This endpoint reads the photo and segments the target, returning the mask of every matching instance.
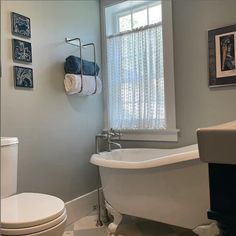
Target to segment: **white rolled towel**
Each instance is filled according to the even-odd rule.
[[[64,84],[67,95],[68,93],[69,95],[78,93],[80,96],[84,96],[93,95],[96,89],[96,93],[94,94],[98,94],[101,93],[102,89],[102,83],[100,78],[98,77],[96,77],[96,82],[94,76],[91,76],[83,75],[81,84],[81,75],[69,74],[67,74],[65,75]],[[81,85],[83,85],[82,90],[81,92]],[[96,87],[97,85],[97,90]]]

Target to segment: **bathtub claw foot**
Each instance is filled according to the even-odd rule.
[[[205,225],[199,226],[194,229],[193,230],[194,233],[200,236],[214,236],[219,235],[219,230],[216,224],[217,223],[213,223],[209,225]]]
[[[112,208],[110,204],[106,202],[106,208],[109,213],[110,214],[112,215],[114,219],[113,222],[111,222],[108,226],[108,230],[110,235],[114,235],[117,229],[119,224],[121,223],[122,219],[122,215],[117,211],[113,208]]]

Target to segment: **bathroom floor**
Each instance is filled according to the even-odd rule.
[[[116,236],[194,236],[195,234],[189,230],[184,229],[171,226],[159,223],[146,220],[138,219],[136,218],[124,217],[120,225],[117,230]],[[79,220],[73,224],[68,226],[63,236],[109,236],[106,226],[96,227],[96,222],[97,218],[96,213],[93,213]]]

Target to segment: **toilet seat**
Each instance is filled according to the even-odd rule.
[[[58,225],[67,219],[64,201],[56,197],[44,194],[32,193],[23,193],[21,194],[15,195],[1,200],[1,235],[23,235],[32,234],[49,229]]]

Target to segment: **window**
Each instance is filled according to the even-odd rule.
[[[131,14],[127,15],[124,16],[120,17],[119,18],[119,31],[121,32],[131,30]]]
[[[152,24],[157,23],[162,21],[162,13],[161,4],[160,4],[156,6],[154,6],[149,8],[149,24]]]
[[[153,24],[158,23],[162,21],[162,13],[161,4],[160,2],[157,4],[153,5],[146,5],[140,9],[133,9],[124,15],[121,14],[120,17],[118,13],[118,16],[119,32],[122,32],[137,28],[142,27]]]
[[[107,83],[108,117],[107,128],[112,128],[120,130],[132,139],[138,139],[137,133],[145,134],[145,139],[173,141],[177,141],[177,131],[175,127],[175,117],[173,69],[173,56],[170,49],[172,36],[172,29],[167,33],[163,31],[163,23],[172,27],[171,21],[164,21],[162,10],[165,9],[164,5],[172,6],[170,1],[155,1],[155,5],[152,1],[126,1],[119,4],[106,8],[106,31],[105,46],[107,54],[106,58],[107,72]],[[168,45],[168,53],[172,56],[169,60],[168,69],[163,67],[168,60],[168,56],[164,54]],[[171,37],[165,42],[167,36]],[[151,132],[152,138],[148,137]],[[135,138],[131,134],[135,134]]]
[[[147,13],[147,9],[143,9],[145,10],[138,11],[133,13],[133,28],[132,26],[133,30],[135,28],[146,26],[148,24]]]

